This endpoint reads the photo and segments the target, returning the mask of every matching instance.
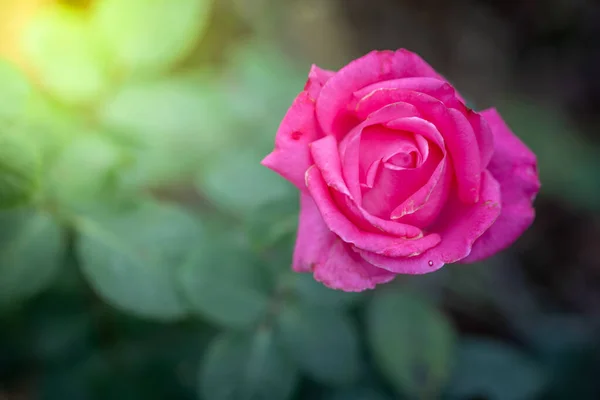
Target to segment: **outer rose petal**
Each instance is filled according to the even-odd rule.
[[[308,79],[305,86],[304,90],[309,94],[312,99],[316,99],[319,95],[322,88],[325,84],[336,72],[324,70],[313,64],[310,69]]]
[[[488,165],[494,153],[494,136],[488,122],[485,119],[481,114],[468,109],[466,113],[466,116],[474,131],[478,144],[481,157],[481,168],[485,169]]]
[[[374,289],[377,284],[390,282],[397,275],[376,267],[368,263],[357,254],[352,251],[348,245],[337,239],[331,247],[328,257],[324,263],[315,265],[314,272],[314,278],[328,287],[334,289],[340,289],[349,292],[359,292],[368,289]]]
[[[502,211],[495,224],[475,242],[471,253],[463,262],[474,262],[486,258],[510,245],[530,226],[533,221],[535,214],[532,204],[535,197],[540,188],[536,167],[536,156],[512,132],[495,109],[488,109],[481,113],[491,126],[495,141],[495,152],[488,169],[500,184],[502,199]]]
[[[301,207],[298,234],[294,254],[293,269],[298,272],[305,272],[314,271],[315,279],[323,283],[330,288],[348,291],[360,291],[374,288],[376,284],[390,282],[396,275],[375,267],[367,263],[355,254],[344,245],[337,236],[328,229],[320,215],[319,211],[310,196],[302,193],[300,201]]]
[[[391,272],[405,274],[422,274],[432,272],[446,264],[455,262],[463,259],[471,253],[473,244],[496,220],[500,214],[500,188],[498,182],[486,170],[482,175],[482,188],[480,201],[476,204],[468,205],[454,199],[449,201],[446,208],[436,223],[437,226],[432,227],[432,231],[439,232],[442,240],[439,244],[420,255],[415,257],[387,257],[363,250],[357,249],[363,258],[370,263],[378,267],[383,268]]]
[[[309,73],[308,79],[305,86],[305,90],[299,94],[286,114],[277,132],[275,142],[275,149],[261,163],[265,166],[275,171],[293,183],[301,190],[305,190],[304,179],[304,173],[311,164],[310,155],[307,145],[322,136],[320,129],[316,120],[315,109],[315,100],[319,95],[323,86],[336,72],[324,70],[313,64]]]
[[[339,138],[346,134],[351,126],[345,119],[351,118],[351,114],[347,108],[354,92],[366,86],[379,82],[394,79],[413,77],[426,77],[442,79],[439,74],[419,56],[405,49],[394,51],[373,51],[362,57],[353,61],[339,71],[325,84],[317,101],[317,117],[323,130],[327,134],[334,134]]]
[[[275,142],[275,150],[262,160],[261,164],[273,170],[294,184],[301,190],[305,190],[304,179],[304,174],[312,163],[308,145],[322,136],[316,121],[314,103],[308,92],[304,91],[298,95],[282,121],[276,135]]]
[[[447,81],[434,78],[415,77],[404,78],[375,83],[359,90],[353,93],[355,100],[359,100],[377,89],[399,89],[415,91],[426,94],[443,102],[448,107],[455,108],[461,110],[465,110],[466,106],[461,102],[454,88]]]

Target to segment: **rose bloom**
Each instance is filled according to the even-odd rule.
[[[468,263],[481,260],[509,246],[529,227],[535,217],[532,203],[540,187],[535,156],[512,132],[495,109],[476,112],[468,108],[452,86],[418,55],[402,49],[397,51],[374,51],[335,72],[323,70],[313,65],[304,89],[295,100],[282,121],[275,139],[275,149],[261,163],[296,185],[300,191],[300,215],[293,265],[295,271],[313,273],[315,279],[331,288],[349,291],[361,291],[392,280],[398,274],[423,274],[435,271],[445,264],[457,262]]]

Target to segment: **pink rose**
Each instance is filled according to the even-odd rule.
[[[293,267],[298,272],[312,272],[317,280],[331,288],[349,291],[362,291],[390,281],[398,274],[423,274],[435,271],[445,264],[459,261],[466,263],[481,260],[509,246],[527,229],[534,219],[533,201],[540,187],[534,154],[514,135],[494,108],[477,113],[466,107],[461,97],[446,80],[416,54],[403,49],[396,51],[374,51],[352,62],[337,72],[325,71],[313,65],[303,92],[298,95],[283,120],[276,135],[274,151],[261,162],[295,184],[301,191],[301,207]]]

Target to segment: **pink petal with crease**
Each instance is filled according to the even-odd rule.
[[[490,125],[494,135],[495,147],[494,155],[488,167],[491,173],[500,184],[502,199],[502,210],[499,217],[492,227],[477,240],[470,255],[462,261],[467,263],[482,260],[511,245],[533,222],[535,215],[533,204],[534,199],[540,188],[536,165],[537,163],[535,155],[509,128],[495,109],[489,109],[480,113]]]
[[[481,168],[486,168],[492,158],[494,151],[494,136],[489,124],[481,114],[469,109],[466,114],[466,116],[474,131],[479,148],[480,156],[481,154]]]
[[[395,274],[372,266],[351,251],[326,226],[312,198],[306,194],[302,194],[300,202],[301,206],[297,239],[293,259],[293,269],[298,272],[314,272],[315,279],[334,289],[340,289],[346,291],[361,291],[374,288],[378,284],[388,282],[395,278]]]
[[[320,175],[327,186],[333,190],[330,193],[334,201],[347,218],[360,229],[370,232],[382,232],[392,234],[399,237],[409,237],[411,238],[422,235],[421,230],[412,226],[397,222],[381,220],[368,214],[365,210],[357,206],[343,181],[339,156],[337,149],[336,139],[332,136],[327,136],[311,144],[311,149],[315,163],[315,167],[319,169]]]
[[[327,134],[332,134],[340,138],[348,132],[353,124],[352,113],[346,107],[350,102],[353,92],[372,84],[388,80],[412,77],[429,77],[444,80],[436,71],[419,56],[404,49],[394,51],[373,51],[364,56],[353,61],[341,69],[325,84],[317,101],[316,111],[318,119],[323,130]]]
[[[330,252],[325,262],[316,265],[314,269],[314,278],[329,288],[351,292],[358,292],[370,289],[374,289],[377,284],[387,283],[394,279],[397,275],[376,267],[368,263],[358,255],[353,252],[350,247],[338,239],[330,249]]]
[[[448,107],[455,108],[462,111],[466,109],[466,107],[457,96],[455,89],[446,81],[434,78],[429,78],[420,77],[416,78],[405,78],[386,81],[373,84],[354,92],[354,98],[360,99],[368,95],[372,92],[379,89],[398,89],[409,90],[426,94],[439,100]]]
[[[482,167],[478,144],[473,129],[471,125],[464,115],[455,109],[448,109],[448,113],[452,124],[447,126],[451,127],[443,134],[445,139],[448,151],[452,160],[458,189],[458,196],[464,203],[475,203],[478,201],[480,188]]]
[[[461,199],[468,203],[476,203],[479,193],[479,187],[481,168],[479,149],[477,141],[472,127],[464,115],[457,110],[445,107],[440,101],[426,94],[398,89],[390,89],[388,90],[377,90],[360,100],[357,106],[357,112],[375,109],[382,103],[392,101],[399,101],[408,103],[416,106],[423,118],[432,123],[440,133],[452,159],[452,163],[457,177],[458,194]]]
[[[342,170],[349,189],[355,201],[360,205],[362,196],[360,181],[360,168],[359,164],[360,156],[360,145],[362,130],[369,126],[385,123],[392,119],[404,117],[415,117],[419,115],[415,107],[409,104],[398,102],[399,103],[390,104],[369,116],[369,118],[354,128],[341,142],[339,148],[340,154],[342,161]]]
[[[477,204],[466,204],[450,197],[449,201],[432,230],[439,233],[442,240],[438,245],[415,257],[393,257],[385,256],[361,249],[356,249],[366,261],[378,267],[395,273],[410,274],[423,274],[432,272],[446,264],[459,261],[470,255],[474,242],[492,226],[500,214],[501,210],[500,203],[501,199],[499,183],[486,171],[482,174],[481,197]]]
[[[320,212],[328,228],[341,238],[345,242],[367,251],[392,257],[407,256],[420,253],[437,245],[440,239],[437,234],[430,234],[419,238],[421,231],[417,228],[406,224],[406,237],[393,237],[385,235],[362,231],[345,216],[340,212],[339,207],[333,200],[325,181],[317,167],[313,166],[306,172],[306,181],[308,189]],[[412,239],[405,238],[410,236]]]
[[[280,125],[275,138],[275,149],[262,160],[261,164],[273,170],[294,184],[301,190],[305,190],[304,175],[312,163],[308,145],[322,136],[316,122],[314,104],[307,92],[302,92],[294,101]]]
[[[317,99],[320,93],[322,88],[325,84],[335,73],[334,71],[330,71],[319,68],[317,65],[313,64],[309,72],[308,79],[305,86],[304,91],[306,91],[313,100]]]

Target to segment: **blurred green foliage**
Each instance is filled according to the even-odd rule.
[[[358,294],[330,291],[307,275],[293,274],[289,268],[298,212],[296,189],[258,163],[271,148],[279,121],[304,83],[308,62],[299,68],[260,33],[243,37],[210,22],[240,10],[209,0],[97,0],[86,2],[57,2],[36,11],[22,38],[22,48],[29,66],[22,71],[7,61],[0,61],[0,324],[0,399],[23,393],[40,399],[157,399],[254,400],[319,399],[342,400],[429,399],[535,399],[554,393],[578,393],[577,399],[593,399],[598,384],[570,371],[593,370],[599,363],[589,325],[579,330],[561,322],[539,333],[551,321],[530,299],[518,278],[503,279],[501,265],[441,271],[434,276],[400,279],[375,292]],[[586,210],[598,207],[597,153],[564,135],[565,124],[548,121],[548,111],[512,102],[500,110],[538,155],[547,192]],[[462,335],[451,320],[465,311],[504,317],[512,342]],[[213,57],[196,53],[210,47],[202,41],[212,33],[228,45]],[[253,32],[241,19],[235,23]]]

